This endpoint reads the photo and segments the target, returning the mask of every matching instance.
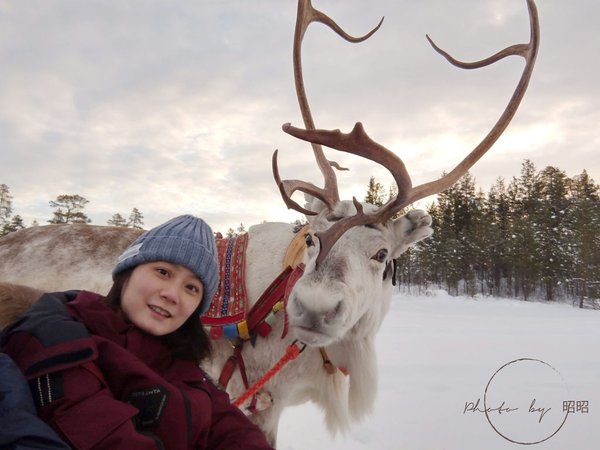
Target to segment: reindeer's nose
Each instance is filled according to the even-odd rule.
[[[337,318],[342,308],[342,300],[338,301],[335,307],[328,310],[308,308],[304,303],[300,297],[296,296],[293,298],[294,312],[297,319],[296,324],[297,325],[312,329],[316,329],[323,324],[329,325]]]

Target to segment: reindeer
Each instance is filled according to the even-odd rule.
[[[295,137],[310,142],[318,165],[324,177],[323,189],[305,181],[281,179],[277,163],[278,151],[273,153],[272,168],[275,180],[286,206],[306,215],[310,229],[304,234],[303,273],[289,293],[286,311],[290,332],[282,339],[286,325],[283,315],[273,323],[273,333],[242,349],[248,378],[253,382],[272,367],[287,347],[297,340],[307,345],[305,351],[265,385],[269,407],[253,413],[251,417],[264,431],[271,443],[275,444],[279,418],[284,408],[311,400],[323,408],[327,427],[333,432],[346,430],[352,421],[366,416],[373,408],[377,386],[375,336],[389,308],[392,292],[392,262],[408,248],[431,234],[431,217],[422,210],[412,210],[398,218],[393,217],[411,203],[449,188],[487,152],[507,127],[522,100],[531,76],[539,45],[539,28],[537,11],[533,0],[527,0],[531,33],[529,43],[510,46],[488,58],[470,63],[458,61],[441,49],[427,36],[433,48],[455,66],[466,69],[480,68],[512,55],[524,57],[525,65],[520,80],[508,104],[493,128],[462,162],[440,179],[413,187],[407,170],[399,157],[369,137],[359,122],[350,133],[315,129],[304,87],[301,65],[301,47],[304,34],[311,23],[321,22],[349,42],[361,42],[380,29],[381,23],[363,37],[351,37],[330,18],[312,6],[310,0],[299,0],[293,52],[295,84],[305,129],[285,124],[282,130]],[[75,288],[106,292],[111,283],[110,273],[118,255],[139,234],[138,230],[90,225],[50,225],[31,228],[10,234],[0,240],[0,326],[7,324],[42,292]],[[398,186],[398,195],[379,208],[353,200],[340,201],[334,168],[340,167],[325,158],[322,145],[369,159],[383,165],[391,172]],[[250,227],[246,267],[249,304],[254,303],[269,284],[280,273],[286,250],[295,236],[292,224],[265,223]],[[223,339],[214,342],[215,358],[203,364],[206,371],[216,379],[232,352],[230,343]],[[240,372],[235,372],[226,388],[233,399],[239,397],[245,389]],[[302,207],[291,196],[298,191],[305,194],[306,204]]]

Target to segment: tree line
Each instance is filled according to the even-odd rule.
[[[399,258],[398,281],[408,289],[426,291],[432,288],[445,289],[453,295],[490,295],[528,300],[533,298],[551,301],[561,298],[577,299],[581,305],[592,299],[600,299],[600,188],[585,171],[570,179],[563,170],[550,166],[538,171],[530,160],[524,160],[519,176],[508,182],[499,177],[487,193],[476,187],[474,178],[468,172],[454,186],[442,193],[426,208],[434,221],[434,235],[418,244]],[[54,210],[50,223],[91,223],[84,210],[88,200],[78,195],[61,195],[49,203]],[[26,227],[21,217],[14,214],[9,187],[0,183],[0,236]],[[371,176],[364,201],[380,206],[397,192],[395,185],[386,188]],[[114,226],[143,228],[143,214],[134,207],[127,219],[118,212],[106,223]],[[236,230],[228,229],[227,236],[246,232],[242,223]]]
[[[47,223],[54,224],[67,224],[71,223],[88,224],[92,222],[84,211],[85,207],[90,201],[79,195],[64,194],[56,197],[56,199],[49,202],[50,207],[54,209],[51,219],[47,220]],[[21,216],[14,213],[12,203],[13,197],[10,192],[10,188],[5,184],[0,184],[0,236],[26,228],[26,226]],[[119,213],[115,213],[107,222],[108,225],[120,227],[129,227],[142,229],[144,224],[143,220],[144,216],[138,209],[134,207],[127,218]],[[30,226],[38,225],[36,220]]]
[[[468,172],[453,187],[438,195],[437,200],[426,208],[433,219],[434,234],[400,257],[399,281],[409,289],[424,291],[434,288],[444,289],[454,295],[487,295],[553,301],[560,298],[577,300],[581,305],[600,299],[600,189],[585,171],[571,178],[562,170],[550,166],[538,171],[530,160],[524,160],[519,177],[515,177],[508,183],[500,177],[486,194],[476,187],[474,178]],[[385,187],[371,178],[365,200],[377,204],[383,204],[385,196]]]
[[[56,199],[49,202],[50,207],[54,209],[51,219],[47,220],[47,223],[54,224],[88,224],[92,222],[84,210],[86,206],[89,202],[86,198],[76,194],[64,194],[56,197]],[[14,213],[12,203],[13,197],[10,192],[10,188],[5,184],[0,184],[0,236],[26,228],[26,226],[21,216]],[[144,224],[143,220],[144,216],[138,209],[134,207],[127,218],[120,213],[116,213],[107,221],[107,225],[119,227],[129,227],[138,229],[142,229]],[[237,236],[246,232],[245,225],[241,222],[236,229],[230,227],[226,232],[225,237],[232,237]],[[35,220],[30,226],[35,226],[40,225]]]

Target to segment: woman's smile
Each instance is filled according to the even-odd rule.
[[[169,318],[173,316],[166,310],[158,306],[157,306],[150,304],[149,307],[152,312],[161,317]]]

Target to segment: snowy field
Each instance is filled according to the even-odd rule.
[[[379,393],[374,414],[367,420],[357,425],[345,436],[330,437],[325,429],[322,412],[311,403],[286,410],[281,421],[277,449],[282,450],[325,449],[329,450],[398,449],[423,450],[493,450],[526,448],[537,450],[600,450],[600,311],[575,309],[571,305],[536,303],[503,299],[481,299],[455,298],[441,292],[431,297],[393,296],[391,309],[378,336],[379,376]],[[489,413],[484,414],[484,397]]]

